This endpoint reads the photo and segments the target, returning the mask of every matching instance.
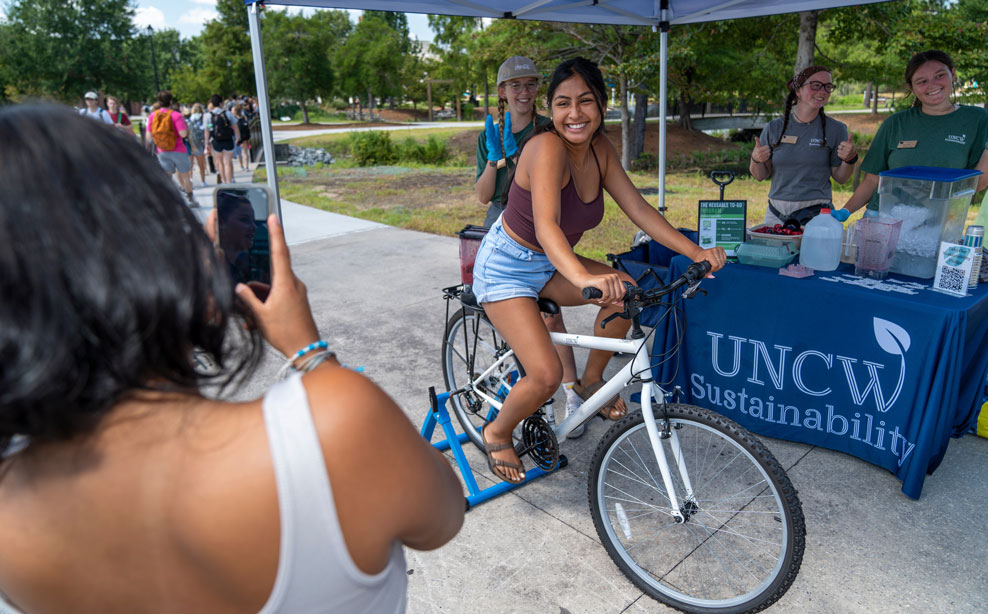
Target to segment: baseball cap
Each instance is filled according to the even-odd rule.
[[[93,91],[89,91],[85,93],[84,98],[89,99],[98,99],[98,98],[97,94]]]
[[[541,78],[541,73],[537,70],[533,61],[527,57],[519,56],[512,56],[502,63],[497,74],[497,86],[501,86],[505,82],[509,80],[528,77]]]

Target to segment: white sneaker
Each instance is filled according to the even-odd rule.
[[[567,419],[571,414],[576,412],[582,406],[582,400],[578,399],[572,400],[567,399],[565,414]],[[566,439],[576,439],[581,437],[585,434],[586,426],[586,422],[579,425],[566,435]]]

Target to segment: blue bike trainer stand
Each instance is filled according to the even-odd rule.
[[[503,481],[484,489],[478,487],[473,471],[466,458],[461,444],[470,441],[466,433],[457,433],[449,415],[446,405],[450,395],[447,391],[437,396],[434,388],[430,388],[430,410],[421,431],[424,438],[431,442],[437,423],[441,426],[446,439],[432,444],[439,451],[451,450],[469,493],[466,498],[468,510],[472,507],[555,471],[546,471],[538,467],[533,467],[525,470],[526,478],[522,483],[514,484]],[[560,455],[557,469],[565,467],[568,461],[564,455]]]

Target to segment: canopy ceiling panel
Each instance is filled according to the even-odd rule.
[[[498,18],[510,18],[550,21],[634,25],[659,25],[661,1],[656,0],[401,0],[274,0],[265,4],[278,5],[389,11]],[[850,5],[876,3],[882,0],[669,0],[667,22],[678,24],[724,20],[821,9]]]

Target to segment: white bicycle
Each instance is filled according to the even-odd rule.
[[[640,386],[641,407],[614,424],[599,442],[590,466],[588,490],[591,512],[598,535],[611,558],[631,581],[650,596],[685,612],[722,614],[759,611],[777,601],[791,585],[799,571],[805,544],[805,523],[797,493],[781,465],[756,437],[733,421],[704,408],[670,402],[672,395],[654,381],[646,336],[639,323],[639,314],[648,307],[674,308],[677,300],[693,296],[710,267],[706,262],[692,264],[684,275],[667,286],[649,290],[629,285],[620,316],[633,320],[629,340],[584,335],[550,333],[554,343],[633,356],[622,369],[566,419],[551,427],[552,407],[543,407],[516,429],[516,450],[547,472],[559,465],[558,443],[573,429],[592,418],[609,399],[630,387]],[[494,419],[509,391],[525,372],[465,286],[445,289],[447,300],[458,299],[463,306],[448,319],[442,348],[444,377],[453,410],[468,439],[483,450],[480,427]],[[554,302],[541,300],[540,309],[552,313],[559,311]],[[588,299],[596,288],[583,290]]]

